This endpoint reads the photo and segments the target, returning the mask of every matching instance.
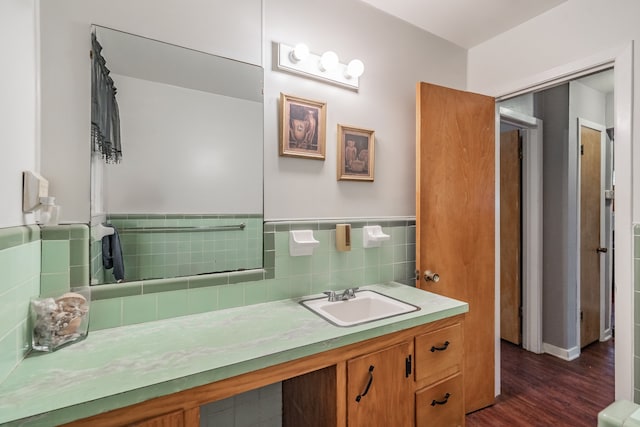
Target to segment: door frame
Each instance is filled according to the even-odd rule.
[[[614,145],[614,156],[616,160],[616,259],[614,265],[616,281],[616,304],[615,317],[616,331],[615,354],[615,399],[633,400],[634,354],[633,320],[634,316],[633,265],[633,189],[632,165],[633,161],[632,138],[633,116],[633,52],[634,44],[632,40],[626,44],[600,52],[591,56],[538,73],[521,80],[506,83],[494,93],[497,102],[569,81],[591,73],[614,67],[614,94],[616,141]],[[496,394],[499,394],[500,377],[499,362],[499,332],[496,337]],[[496,215],[496,251],[499,251],[499,215]],[[496,266],[496,290],[500,287],[499,262]],[[499,168],[499,156],[496,156],[496,163]],[[496,191],[499,191],[499,183],[496,183]],[[496,121],[500,114],[496,111]]]
[[[499,107],[499,121],[514,125],[521,129],[523,137],[522,182],[522,327],[522,347],[526,350],[536,353],[542,353],[542,269],[543,229],[542,224],[543,212],[542,208],[543,180],[543,124],[542,120],[515,111],[504,107]],[[496,307],[500,307],[500,295],[497,287],[496,294]],[[499,265],[495,267],[499,272]],[[497,336],[501,337],[498,330]],[[499,129],[499,123],[495,129]]]
[[[606,165],[606,126],[578,117],[577,134],[577,188],[576,190],[578,211],[576,225],[577,242],[576,253],[577,253],[576,272],[578,280],[577,292],[578,314],[581,310],[581,250],[581,177],[582,163],[580,157],[580,147],[582,143],[581,129],[583,126],[600,132],[600,201],[599,205],[600,215],[599,245],[606,245],[606,223],[605,219],[606,211],[606,204],[604,196],[605,187]],[[599,337],[600,341],[606,340],[605,321],[606,309],[605,311],[606,302],[605,277],[606,271],[605,266],[606,256],[599,256],[600,272],[599,285],[600,291],[599,306],[600,304]],[[581,325],[580,318],[578,315],[577,324],[577,336],[580,342],[581,331]],[[578,346],[581,347],[581,341]]]

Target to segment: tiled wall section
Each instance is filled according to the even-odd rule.
[[[282,427],[282,404],[281,383],[277,383],[265,387],[240,394],[230,398],[204,405],[200,409],[200,427],[206,427],[232,426],[239,427]]]
[[[29,302],[32,297],[38,296],[41,267],[40,229],[36,226],[20,226],[0,229],[0,382],[4,379],[24,357],[30,348],[29,317]]]
[[[56,295],[68,291],[70,287],[85,286],[89,283],[89,229],[87,225],[81,224],[73,224],[71,225],[48,226],[41,228],[42,248],[42,265],[40,289],[40,296]]]
[[[131,281],[158,278],[196,275],[205,273],[257,268],[262,267],[262,250],[263,220],[261,215],[156,215],[131,214],[127,215],[110,215],[108,221],[119,230],[125,267],[125,280]],[[102,273],[101,241],[92,241],[92,278],[97,278],[99,283],[114,283],[115,279],[109,270]],[[229,227],[229,229],[210,231],[202,231],[206,227]],[[234,225],[244,224],[243,229],[235,229]],[[151,230],[158,228],[167,229],[159,232]]]
[[[269,222],[264,224],[264,269],[170,279],[164,279],[93,286],[90,329],[95,330],[202,312],[308,295],[331,289],[340,290],[347,287],[377,283],[393,280],[412,285],[415,266],[415,219],[392,221],[357,221]],[[320,245],[311,256],[293,257],[289,256],[289,233],[290,229],[312,229]],[[383,242],[381,247],[364,249],[362,245],[362,226],[367,225],[382,225],[383,231],[391,236],[390,240]],[[350,252],[338,252],[335,248],[335,223],[346,222],[352,225],[352,248]]]
[[[634,399],[635,403],[640,403],[640,224],[636,224],[634,227],[634,279],[634,307],[635,312],[634,327],[634,333],[635,337],[634,342]]]

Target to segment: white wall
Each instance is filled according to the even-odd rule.
[[[93,23],[208,52],[229,56],[260,65],[264,53],[265,79],[265,215],[266,219],[368,216],[407,216],[415,214],[415,83],[421,80],[464,89],[466,54],[464,50],[355,0],[322,2],[285,0],[265,0],[265,45],[260,44],[262,32],[261,1],[234,3],[224,1],[188,0],[138,1],[62,0],[55,2],[42,1],[42,93],[43,173],[50,178],[52,189],[63,209],[62,221],[89,221],[89,59],[89,25]],[[280,92],[327,101],[327,156],[325,162],[278,157],[278,101]],[[367,65],[359,93],[273,70],[271,42],[278,41],[292,43],[305,40],[314,52],[333,49],[344,58],[360,57]],[[375,183],[336,182],[336,127],[338,123],[374,129],[377,134]]]
[[[466,51],[381,12],[360,1],[330,0],[320,2],[308,0],[265,0],[265,219],[388,216],[415,216],[415,90],[417,81],[425,81],[464,90]],[[278,107],[280,92],[327,103],[326,160],[321,161],[278,156]],[[283,72],[274,69],[272,43],[291,43],[306,42],[312,52],[320,54],[327,50],[334,50],[344,62],[359,57],[365,63],[365,71],[360,80],[360,91],[356,92]],[[375,130],[376,140],[375,182],[336,181],[337,123]]]
[[[640,27],[637,20],[640,15],[640,3],[636,0],[616,0],[604,2],[599,0],[568,0],[568,1],[542,15],[469,50],[467,78],[468,90],[497,96],[504,95],[504,88],[511,88],[519,82],[552,69],[596,55],[607,50],[621,48],[633,40],[640,40]],[[639,46],[636,42],[634,58],[634,81],[640,81],[640,55]],[[640,222],[640,196],[633,199],[633,222]],[[640,128],[640,108],[635,108],[633,122],[636,128]],[[640,85],[636,84],[634,88],[634,98],[636,105],[640,105]],[[640,165],[640,150],[635,150],[633,160],[635,165]],[[634,174],[634,188],[640,188],[640,174]],[[636,132],[634,138],[634,147],[640,145],[640,134]]]
[[[511,98],[503,101],[499,103],[499,106],[533,117],[534,115],[534,93],[527,93],[517,97]]]
[[[37,119],[38,109],[36,92],[37,88],[37,73],[36,69],[37,47],[36,39],[37,17],[35,0],[1,0],[0,5],[0,65],[1,69],[0,88],[0,116],[2,120],[2,129],[0,135],[0,228],[33,223],[33,214],[22,214],[22,170],[32,170],[38,172],[39,166],[37,158],[38,149],[37,136]]]
[[[66,222],[89,222],[90,154],[90,65],[88,53],[90,49],[90,24],[96,24],[203,51],[229,57],[257,65],[262,65],[262,0],[244,0],[240,3],[220,0],[137,0],[133,2],[126,0],[60,0],[56,1],[40,1],[41,42],[42,156],[42,172],[50,181],[50,190],[62,207],[62,220]],[[9,39],[13,42],[16,38],[13,34]]]
[[[213,213],[217,214],[248,213],[262,213],[262,127],[263,109],[261,103],[240,99],[119,75],[112,74],[117,89],[124,154],[121,163],[107,165],[106,206],[107,213]]]

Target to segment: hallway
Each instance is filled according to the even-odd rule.
[[[581,357],[570,362],[545,354],[538,355],[526,351],[502,340],[501,345],[502,382],[501,393],[493,406],[467,415],[466,420],[467,427],[532,426],[546,427],[550,426],[559,427],[596,427],[598,412],[614,401],[614,338],[606,342],[596,342],[583,349]]]

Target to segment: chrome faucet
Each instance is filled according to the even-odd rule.
[[[332,290],[330,291],[324,291],[323,293],[327,295],[329,302],[344,301],[352,299],[356,297],[356,291],[360,288],[355,287],[353,288],[349,288],[345,289],[341,295],[336,294],[336,292]]]
[[[353,287],[355,288],[349,288],[345,289],[341,297],[341,300],[347,300],[352,299],[356,297],[355,292],[360,288],[356,287]]]
[[[332,291],[324,291],[323,293],[327,295],[328,297],[328,301],[330,302],[334,302],[339,300],[337,295],[336,295],[335,291],[331,290]]]

